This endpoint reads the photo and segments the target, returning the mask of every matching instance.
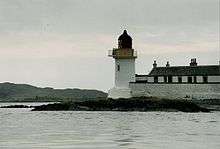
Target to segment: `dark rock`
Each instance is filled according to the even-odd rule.
[[[1,108],[32,108],[34,106],[21,105],[10,105],[8,106],[4,106],[0,107]]]
[[[92,100],[80,102],[67,102],[51,104],[39,106],[37,106],[32,110],[35,111],[60,111],[60,110],[64,111],[68,110],[79,111],[172,111],[193,112],[209,112],[210,110],[199,106],[196,104],[190,101],[184,100],[179,100],[159,99],[155,99],[143,97],[138,97],[140,98],[121,99],[117,99],[117,100],[113,99],[99,100]]]

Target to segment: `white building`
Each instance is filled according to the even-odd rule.
[[[178,99],[176,98],[185,99],[220,99],[220,65],[198,65],[195,59],[191,59],[190,66],[170,66],[169,62],[167,62],[166,67],[158,67],[156,61],[154,61],[152,71],[147,75],[139,75],[135,74],[135,60],[137,57],[137,52],[132,49],[132,39],[125,30],[123,34],[119,37],[118,42],[118,48],[110,51],[109,55],[115,59],[115,86],[109,90],[108,98],[125,98],[145,96],[146,97],[154,97],[163,98]]]
[[[125,29],[123,33],[118,39],[118,48],[114,48],[113,50],[109,51],[109,56],[114,58],[115,60],[115,86],[111,89],[109,90],[108,97],[111,98],[128,98],[132,97],[131,92],[131,90],[129,86],[129,82],[135,82],[135,59],[137,58],[137,54],[135,50],[133,49],[132,48],[132,38],[128,35],[126,30]]]

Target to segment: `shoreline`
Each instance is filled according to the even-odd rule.
[[[37,106],[32,109],[32,111],[140,111],[144,112],[151,111],[172,111],[193,112],[210,112],[210,109],[203,107],[200,106],[190,101],[184,100],[179,100],[159,99],[155,99],[143,97],[138,97],[140,98],[120,99],[112,99],[100,100],[92,101],[72,102],[65,102],[50,104],[45,105]]]
[[[177,100],[171,99],[162,99],[150,97],[135,97],[137,98],[122,99],[124,98],[118,99],[99,99],[95,100],[77,101],[54,102],[35,102],[36,103],[44,103],[46,104],[33,106],[27,105],[22,105],[22,103],[35,103],[33,102],[15,102],[16,104],[15,105],[2,106],[1,108],[31,108],[31,111],[140,111],[144,112],[151,111],[165,111],[169,112],[171,111],[194,112],[201,112],[220,111],[220,99],[213,100],[211,101],[207,99],[208,100],[195,100],[175,99]],[[10,102],[4,102],[7,103],[12,103]],[[20,105],[16,103],[21,103]]]

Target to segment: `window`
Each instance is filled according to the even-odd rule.
[[[178,78],[178,83],[182,83],[182,77],[180,75]]]
[[[155,76],[154,79],[154,83],[158,83],[158,76]]]
[[[173,82],[172,77],[173,76],[168,76],[168,83],[172,83]]]
[[[203,83],[208,83],[208,76],[203,76]]]
[[[120,71],[120,65],[117,65],[117,71]]]
[[[197,83],[197,77],[196,76],[192,77],[194,78],[194,83]]]
[[[166,84],[167,80],[167,76],[164,76],[164,81]]]
[[[188,83],[192,83],[192,77],[190,76],[188,76]]]

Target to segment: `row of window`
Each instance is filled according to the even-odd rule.
[[[187,78],[187,82],[190,83],[197,83],[197,77],[195,76],[188,76]],[[173,76],[164,76],[163,79],[164,82],[167,83],[172,83],[173,81]],[[203,83],[207,83],[208,81],[208,76],[204,76],[202,77],[203,79]],[[182,80],[182,76],[178,76],[177,79],[178,77],[177,81],[178,79],[178,83],[182,83],[183,81]],[[158,83],[158,76],[154,76],[154,83]]]

